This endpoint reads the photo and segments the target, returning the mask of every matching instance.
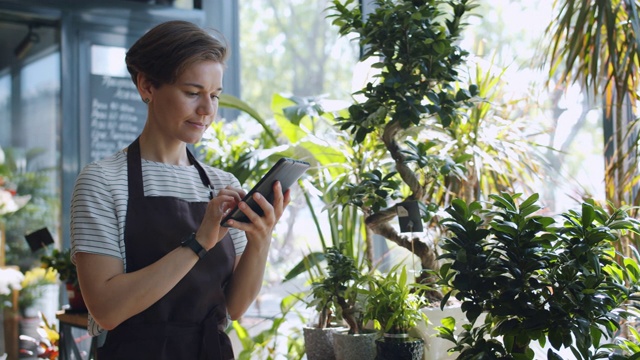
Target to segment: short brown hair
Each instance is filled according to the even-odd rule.
[[[196,62],[208,60],[224,64],[228,54],[227,44],[222,35],[217,32],[215,36],[191,22],[176,20],[162,23],[154,27],[137,40],[126,53],[125,61],[133,82],[137,85],[137,74],[142,73],[150,80],[153,86],[157,88],[164,84],[173,84],[185,68]]]

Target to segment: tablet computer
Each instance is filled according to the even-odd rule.
[[[262,215],[263,211],[253,198],[253,194],[257,192],[263,195],[272,205],[274,196],[272,188],[276,181],[280,181],[283,193],[300,178],[305,171],[309,168],[310,164],[304,161],[287,158],[281,158],[276,163],[249,192],[243,199],[257,214]],[[248,218],[241,210],[236,207],[229,212],[221,221],[221,226],[227,226],[226,222],[231,219],[242,222],[249,222]]]

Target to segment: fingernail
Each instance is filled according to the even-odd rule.
[[[261,194],[256,192],[254,195],[254,199],[258,200],[259,199],[261,198]]]

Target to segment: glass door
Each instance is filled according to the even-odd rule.
[[[59,28],[57,22],[12,12],[3,13],[0,9],[0,42],[7,51],[0,52],[0,220],[4,225],[6,244],[4,254],[0,253],[0,264],[17,265],[24,271],[39,264],[40,251],[33,252],[26,242],[25,235],[45,227],[57,238],[60,231],[60,146],[59,134],[61,111],[60,99],[61,79]]]

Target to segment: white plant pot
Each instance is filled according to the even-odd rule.
[[[59,298],[59,294],[60,286],[57,284],[42,285],[41,296],[37,298],[31,307],[25,310],[25,316],[30,317],[39,318],[39,312],[43,313],[49,323],[56,323],[55,313],[60,309]]]
[[[453,360],[457,357],[457,353],[448,354],[447,350],[455,346],[451,341],[438,337],[435,328],[442,325],[441,320],[447,317],[453,317],[456,322],[456,328],[458,332],[462,330],[461,324],[469,323],[459,306],[446,307],[442,310],[438,307],[430,307],[421,309],[428,316],[429,323],[420,322],[414,330],[417,334],[425,340],[425,345],[424,360]]]

